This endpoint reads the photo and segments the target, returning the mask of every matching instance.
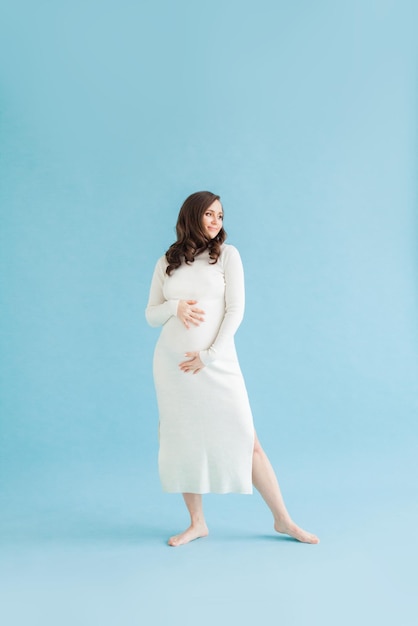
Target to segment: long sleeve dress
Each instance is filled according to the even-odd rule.
[[[244,311],[244,276],[239,252],[234,246],[223,244],[217,263],[212,263],[207,250],[197,256],[192,264],[183,264],[168,277],[166,273],[167,261],[164,255],[159,259],[154,271],[145,318],[151,326],[163,326],[155,348],[153,368],[159,413],[159,472],[163,490],[167,492],[212,493],[252,493],[252,458],[254,438],[253,418],[244,381],[235,350],[234,335],[242,320]],[[205,311],[205,321],[187,329],[176,315],[179,300],[197,300],[197,306]],[[179,369],[179,363],[186,360],[185,352],[198,351],[205,366],[198,374],[186,373]]]

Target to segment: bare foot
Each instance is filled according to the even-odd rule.
[[[296,539],[301,542],[313,544],[318,544],[320,540],[317,536],[304,530],[299,527],[292,521],[288,520],[289,521],[278,521],[274,524],[274,528],[277,532],[281,533],[286,534]]]
[[[203,524],[198,524],[192,525],[182,533],[171,537],[168,541],[168,545],[175,547],[186,544],[198,538],[208,536],[209,532],[206,524],[202,523]]]

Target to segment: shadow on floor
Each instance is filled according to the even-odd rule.
[[[51,543],[84,543],[93,544],[106,543],[139,545],[146,544],[165,543],[165,538],[169,533],[168,529],[155,526],[147,526],[137,523],[127,522],[76,520],[62,522],[58,521],[41,523],[19,523],[12,527],[0,530],[0,544],[5,545]]]

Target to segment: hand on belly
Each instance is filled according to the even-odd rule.
[[[185,355],[186,357],[190,357],[189,360],[181,362],[179,365],[179,367],[184,373],[191,372],[196,375],[202,368],[203,370],[204,365],[199,356],[199,352],[186,352]]]
[[[198,326],[204,321],[204,311],[196,306],[197,302],[196,300],[180,300],[178,304],[177,316],[187,329],[189,329],[191,324]]]

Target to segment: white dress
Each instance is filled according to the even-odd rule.
[[[244,381],[235,350],[234,335],[242,320],[244,309],[244,276],[239,252],[234,246],[224,244],[216,264],[210,263],[208,251],[202,252],[190,266],[184,263],[169,276],[166,273],[167,262],[165,256],[160,258],[155,266],[145,318],[151,326],[163,326],[155,349],[154,360],[154,376],[159,412],[159,471],[163,490],[167,492],[212,493],[252,493],[252,458],[254,438],[253,418]],[[176,315],[179,300],[198,300],[197,306],[205,311],[205,321],[187,329]],[[198,374],[185,373],[179,369],[179,363],[186,360],[185,352],[198,351],[205,366]]]

